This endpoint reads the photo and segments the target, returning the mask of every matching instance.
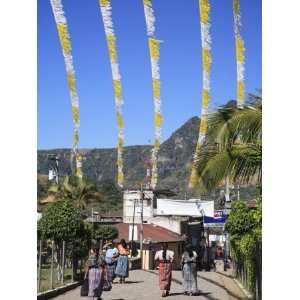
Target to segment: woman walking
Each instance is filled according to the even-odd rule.
[[[117,249],[119,254],[116,268],[115,273],[120,279],[120,283],[125,283],[125,277],[126,279],[129,275],[129,268],[128,259],[129,251],[127,247],[127,245],[124,239],[121,239],[120,243],[118,244]]]
[[[183,280],[183,284],[184,294],[187,295],[191,296],[196,295],[199,293],[197,285],[197,265],[196,263],[197,255],[195,251],[193,251],[192,245],[188,244],[189,245],[186,245],[184,253],[183,253],[181,262],[182,266]]]
[[[107,276],[107,280],[111,283],[113,283],[113,281],[115,278],[115,271],[117,263],[117,258],[119,254],[117,248],[114,247],[113,241],[112,241],[106,245],[107,250],[106,251],[105,260],[106,264]]]
[[[88,297],[97,297],[97,300],[101,300],[102,291],[104,280],[105,266],[105,262],[102,257],[99,256],[99,249],[97,248],[92,248],[90,251],[90,255],[86,264],[85,270],[85,274],[84,278],[88,278],[89,286]]]
[[[169,244],[165,243],[162,246],[162,250],[157,251],[155,255],[155,260],[159,262],[159,286],[161,291],[162,289],[162,297],[165,297],[169,295],[170,287],[171,287],[172,273],[172,264],[174,256],[174,252],[169,250],[168,249],[168,245]]]

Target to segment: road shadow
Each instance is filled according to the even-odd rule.
[[[197,273],[197,277],[202,279],[203,280],[208,282],[219,287],[224,290],[231,296],[238,300],[244,300],[248,298],[244,297],[240,297],[240,296],[233,293],[223,285],[211,279],[209,279],[198,274]],[[223,275],[224,274],[218,273],[219,275]]]
[[[173,292],[175,293],[170,292],[169,295],[170,296],[177,296],[185,294],[183,292],[179,293],[180,292]]]
[[[212,296],[210,292],[204,292],[200,291],[197,295],[197,296],[201,296],[205,298],[207,300],[221,300],[223,299],[216,298]],[[183,284],[183,282],[177,279],[173,278],[172,277],[172,282],[174,282],[181,285]],[[157,276],[160,274],[153,272],[155,271],[147,270],[143,270],[147,272],[155,275]],[[183,293],[171,293],[169,294],[170,296],[175,295],[182,295],[185,293],[181,292]]]
[[[233,279],[234,277],[232,275],[228,275],[218,271],[214,272],[217,273],[228,278]]]
[[[145,281],[133,281],[127,280],[129,281],[125,281],[125,284],[131,284],[138,283],[142,283]]]

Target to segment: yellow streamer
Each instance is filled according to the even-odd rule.
[[[151,0],[143,0],[144,5],[149,6],[149,7],[152,6]]]
[[[107,35],[106,38],[107,38],[107,42],[109,53],[110,59],[112,63],[116,62],[117,58],[116,47],[115,43],[116,39],[114,35]]]
[[[156,98],[160,99],[160,81],[156,79],[155,78],[152,82],[153,88],[153,96]]]
[[[123,172],[120,172],[119,170],[118,175],[118,183],[119,183],[123,184],[124,180],[124,176]]]
[[[243,62],[245,61],[244,52],[245,51],[244,42],[241,38],[242,37],[237,37],[236,40],[236,51],[237,61],[239,62]]]
[[[200,14],[201,22],[205,23],[203,24],[208,24],[210,19],[209,14],[210,16],[210,8],[209,1],[207,0],[199,0],[200,4]]]
[[[203,67],[205,71],[209,73],[210,72],[211,64],[212,60],[210,51],[211,50],[203,48],[205,49],[202,50],[202,55]]]
[[[242,81],[238,81],[237,84],[237,98],[240,99],[244,99],[245,89],[244,82]]]
[[[203,108],[207,108],[209,103],[210,97],[209,91],[207,90],[203,90],[202,93],[202,106]]]
[[[110,1],[108,0],[99,0],[100,7],[101,6],[108,6],[110,3]]]
[[[74,73],[67,73],[67,79],[69,87],[70,90],[73,95],[75,92],[75,78]]]
[[[153,38],[149,38],[148,41],[150,52],[150,54],[151,58],[156,59],[158,59],[159,58],[159,54],[160,42],[157,40]]]
[[[79,108],[76,106],[72,106],[72,113],[73,119],[75,123],[79,123]]]
[[[114,94],[116,98],[120,100],[122,97],[121,86],[121,82],[118,80],[113,80]]]
[[[207,125],[207,120],[206,118],[202,118],[201,121],[199,132],[204,135],[206,132],[208,124]]]
[[[237,14],[239,13],[240,9],[240,5],[238,0],[234,0],[233,4],[234,10],[234,14],[238,15]]]
[[[163,123],[163,119],[162,115],[158,112],[155,112],[155,127],[161,127],[162,123]]]
[[[201,119],[199,129],[199,137],[205,136],[207,129],[208,125],[207,120],[207,116],[203,114],[203,111],[207,109],[209,105],[210,97],[210,89],[204,89],[204,85],[203,85],[202,94],[202,106]],[[203,79],[203,83],[207,80],[208,88],[209,88],[209,84],[211,67],[212,59],[210,50],[205,43],[202,43],[202,59]],[[197,162],[198,162],[202,145],[201,144],[203,141],[198,138],[198,142],[197,143],[193,161],[191,171],[191,175],[189,181],[189,188],[194,188],[199,180],[197,169]],[[209,0],[199,0],[200,13],[201,29],[204,25],[208,25],[210,21],[210,7]],[[203,40],[210,41],[209,30],[203,30],[205,35]]]
[[[57,26],[57,28],[59,36],[60,42],[64,52],[67,54],[69,54],[71,50],[70,37],[68,32],[67,25],[66,24],[58,23]]]
[[[160,140],[159,139],[155,139],[154,146],[154,148],[159,149],[160,147]]]
[[[117,124],[118,128],[124,128],[124,124],[123,117],[121,114],[122,113],[117,112]]]

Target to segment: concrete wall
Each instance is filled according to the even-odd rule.
[[[151,223],[157,225],[174,232],[181,235],[182,234],[184,234],[181,232],[182,224],[181,226],[182,220],[182,219],[169,216],[162,217],[160,216],[154,216],[156,217],[149,218],[148,223]]]
[[[123,196],[123,222],[126,223],[132,223],[133,219],[133,214],[135,217],[135,223],[140,223],[141,221],[141,192],[139,191],[124,191]],[[149,218],[153,217],[153,212],[152,201],[154,196],[152,191],[144,191],[143,210],[143,217],[144,221],[148,221],[150,219]],[[134,211],[134,203],[136,203],[135,210],[135,214]]]

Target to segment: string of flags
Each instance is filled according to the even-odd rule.
[[[160,148],[161,142],[161,135],[163,119],[161,109],[161,93],[160,72],[159,63],[160,51],[160,47],[161,41],[155,38],[155,18],[152,4],[152,0],[143,0],[148,40],[148,44],[150,55],[151,61],[152,83],[152,87],[154,103],[154,114],[155,136],[151,159],[152,161],[152,167],[151,186],[154,190],[156,186],[158,178],[158,169],[157,165],[158,161],[158,152]]]
[[[71,99],[72,115],[73,123],[74,127],[73,132],[73,138],[72,153],[75,157],[76,165],[76,175],[80,178],[82,178],[82,157],[78,151],[79,133],[80,120],[79,115],[79,100],[78,95],[76,90],[75,77],[75,73],[73,63],[72,50],[69,31],[68,30],[67,19],[66,19],[61,0],[50,0],[52,9],[54,16],[62,50],[64,59],[67,76],[68,85]]]
[[[202,55],[202,71],[203,75],[202,92],[202,104],[200,125],[199,130],[199,134],[198,138],[195,152],[193,157],[192,168],[191,174],[189,182],[189,188],[193,188],[198,184],[197,164],[199,159],[200,153],[201,148],[205,140],[205,136],[207,131],[208,119],[208,108],[210,100],[210,75],[212,59],[211,52],[210,19],[210,5],[209,0],[199,0],[200,12],[201,37]]]
[[[244,107],[245,95],[244,72],[245,74],[245,50],[244,43],[243,39],[241,35],[241,22],[240,5],[240,1],[238,0],[233,0],[233,6],[234,24],[235,42],[236,54],[237,76],[237,106],[238,108],[242,108]]]
[[[121,78],[120,74],[117,54],[116,43],[116,37],[114,32],[114,28],[112,18],[112,9],[111,5],[110,0],[99,0],[99,2],[106,38],[110,61],[111,66],[113,83],[115,102],[116,111],[117,119],[118,135],[117,150],[117,168],[118,166],[117,178],[118,186],[123,187],[124,180],[123,163],[123,157],[124,135],[124,123],[122,111],[123,100],[122,93]]]

